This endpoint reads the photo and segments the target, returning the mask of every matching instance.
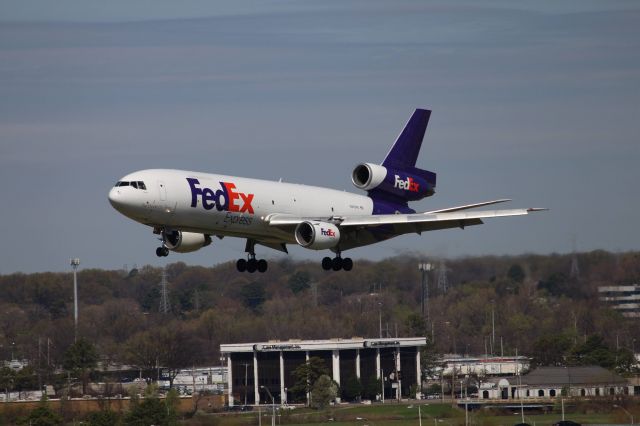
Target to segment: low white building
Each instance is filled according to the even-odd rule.
[[[626,395],[634,393],[634,389],[625,379],[610,371],[598,366],[585,366],[581,367],[540,367],[525,375],[512,376],[500,378],[495,378],[484,381],[479,385],[478,399],[491,399],[495,400],[556,398],[564,395],[569,396],[584,396]]]

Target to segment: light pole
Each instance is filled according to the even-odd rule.
[[[269,389],[263,385],[259,387],[263,389],[265,389],[272,401],[272,426],[275,426],[275,402],[274,398],[271,393]]]
[[[623,410],[630,418],[631,419],[631,423],[633,426],[634,422],[634,418],[632,414],[627,410],[623,407],[619,405],[615,404],[612,406],[615,408],[619,408]]]
[[[382,323],[381,316],[382,302],[378,302],[379,312],[379,337],[382,338]]]
[[[428,289],[428,272],[432,270],[432,265],[429,263],[419,263],[418,268],[422,273],[421,299],[421,310],[422,316],[428,320],[429,316],[428,300],[429,296]],[[426,316],[424,315],[426,310]],[[424,302],[426,298],[426,303]]]
[[[78,317],[78,308],[77,285],[77,269],[80,264],[80,258],[73,258],[70,260],[70,264],[73,269],[73,273],[74,295],[74,341],[78,340],[77,339]]]

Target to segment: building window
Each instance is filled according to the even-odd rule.
[[[581,389],[581,396],[586,396],[586,391],[585,389]]]
[[[530,390],[527,389],[526,392],[526,397],[529,397],[530,395]]]
[[[538,390],[538,396],[540,397],[544,397],[544,390]]]
[[[595,394],[596,396],[600,396],[600,390],[599,388],[595,388]]]
[[[485,390],[485,392],[484,390],[482,394],[483,398],[484,399],[488,399],[489,397],[489,392]]]
[[[611,396],[612,395],[615,395],[615,389],[612,387],[611,387],[609,392]]]
[[[555,389],[551,389],[549,392],[550,397],[555,397],[556,395],[556,391]]]

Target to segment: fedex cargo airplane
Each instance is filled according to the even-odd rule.
[[[502,199],[417,213],[407,204],[435,194],[436,174],[416,167],[416,162],[430,116],[431,110],[417,109],[413,114],[381,164],[361,163],[354,168],[351,177],[353,184],[367,195],[360,195],[327,188],[190,171],[163,169],[141,170],[122,177],[110,191],[108,197],[112,206],[125,216],[152,228],[163,243],[156,250],[157,257],[167,256],[170,251],[182,253],[191,252],[211,244],[213,238],[235,237],[246,239],[247,258],[238,259],[236,265],[239,272],[266,272],[268,265],[265,259],[256,259],[255,246],[260,245],[288,253],[287,244],[297,244],[310,250],[331,250],[335,256],[322,258],[322,269],[351,271],[354,262],[348,257],[342,257],[343,251],[380,242],[404,234],[478,225],[486,218],[524,215],[541,209],[524,209],[467,211],[473,208],[510,201]]]

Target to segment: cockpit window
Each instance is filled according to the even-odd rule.
[[[115,187],[131,186],[137,189],[147,190],[146,186],[143,181],[118,181],[115,185]]]

